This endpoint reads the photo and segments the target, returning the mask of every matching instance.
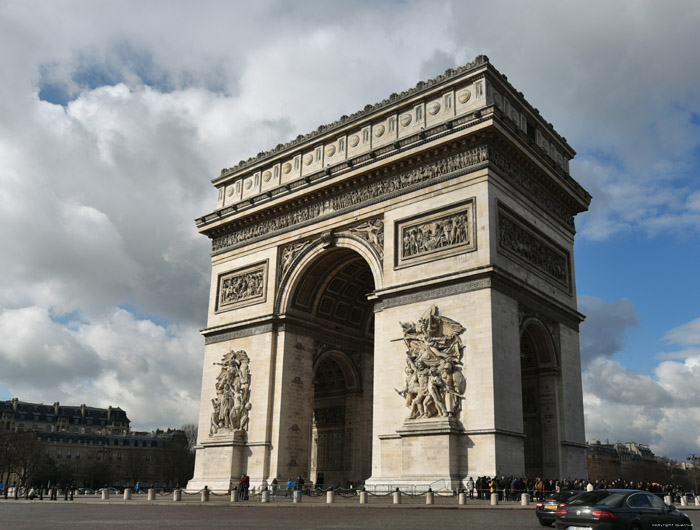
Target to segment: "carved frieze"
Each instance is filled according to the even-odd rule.
[[[307,221],[325,217],[329,217],[347,209],[356,208],[371,202],[388,198],[393,194],[434,181],[450,173],[472,167],[488,161],[489,149],[485,144],[463,152],[454,154],[393,175],[364,184],[349,187],[344,186],[329,190],[331,197],[317,200],[305,205],[247,226],[236,229],[227,234],[215,237],[212,241],[212,251],[216,252],[230,249],[247,242],[298,225]]]
[[[217,294],[216,311],[223,311],[247,305],[263,302],[266,298],[267,274],[267,261],[253,265],[220,275],[219,274]]]
[[[507,213],[500,207],[498,217],[499,251],[505,254],[516,258],[544,277],[568,291],[570,287],[570,263],[569,253],[559,247],[555,243],[550,241],[538,230],[522,219],[511,213]]]
[[[431,306],[422,316],[417,323],[400,323],[403,329],[403,340],[407,348],[406,352],[405,383],[404,389],[400,390],[395,389],[398,394],[405,398],[405,404],[409,411],[408,420],[437,417],[459,417],[466,388],[466,381],[462,372],[462,363],[463,347],[460,336],[466,330],[462,325],[451,319],[440,315],[437,306]]]
[[[395,254],[395,267],[400,268],[453,255],[476,250],[475,217],[475,199],[471,198],[467,201],[455,206],[397,222],[395,232],[397,236]]]
[[[221,367],[215,383],[216,397],[211,400],[213,408],[211,416],[210,431],[209,435],[211,436],[221,433],[245,433],[248,429],[250,411],[252,407],[250,400],[250,393],[251,375],[249,367],[249,357],[244,350],[231,350],[224,355],[221,363],[213,363]]]

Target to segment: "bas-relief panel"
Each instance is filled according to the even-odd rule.
[[[266,261],[219,275],[217,292],[216,311],[224,311],[248,305],[264,302],[266,298],[268,262]]]
[[[453,255],[476,250],[475,213],[475,199],[471,198],[467,201],[455,206],[438,210],[396,222],[395,229],[396,238],[395,247],[395,267],[400,268]]]
[[[551,241],[540,231],[518,216],[499,205],[498,218],[498,251],[521,262],[551,282],[569,292],[571,288],[570,275],[570,260],[569,253]]]

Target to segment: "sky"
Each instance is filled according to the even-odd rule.
[[[196,232],[194,219],[215,209],[216,193],[210,181],[223,169],[414,85],[484,54],[577,151],[570,173],[594,196],[589,212],[577,216],[576,275],[580,311],[588,316],[581,328],[586,439],[648,443],[656,453],[681,460],[700,451],[700,63],[700,3],[690,0],[489,1],[201,1],[0,0],[0,399],[122,407],[137,431],[179,426],[197,421],[204,345],[198,329],[205,328],[210,277],[210,241]]]

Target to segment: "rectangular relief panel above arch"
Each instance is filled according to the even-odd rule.
[[[218,313],[246,306],[265,302],[267,297],[268,269],[268,260],[260,262],[218,275],[215,312]]]
[[[475,226],[476,222],[476,198],[472,197],[465,201],[400,220],[395,222],[395,240],[394,247],[395,255],[394,268],[399,269],[411,266],[477,250],[477,243]]]

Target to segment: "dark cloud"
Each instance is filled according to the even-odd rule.
[[[589,296],[579,296],[579,310],[586,315],[586,320],[581,324],[580,331],[581,358],[583,367],[586,368],[591,361],[600,357],[609,358],[622,349],[625,335],[629,329],[637,326],[639,317],[634,305],[628,298],[612,302]]]

